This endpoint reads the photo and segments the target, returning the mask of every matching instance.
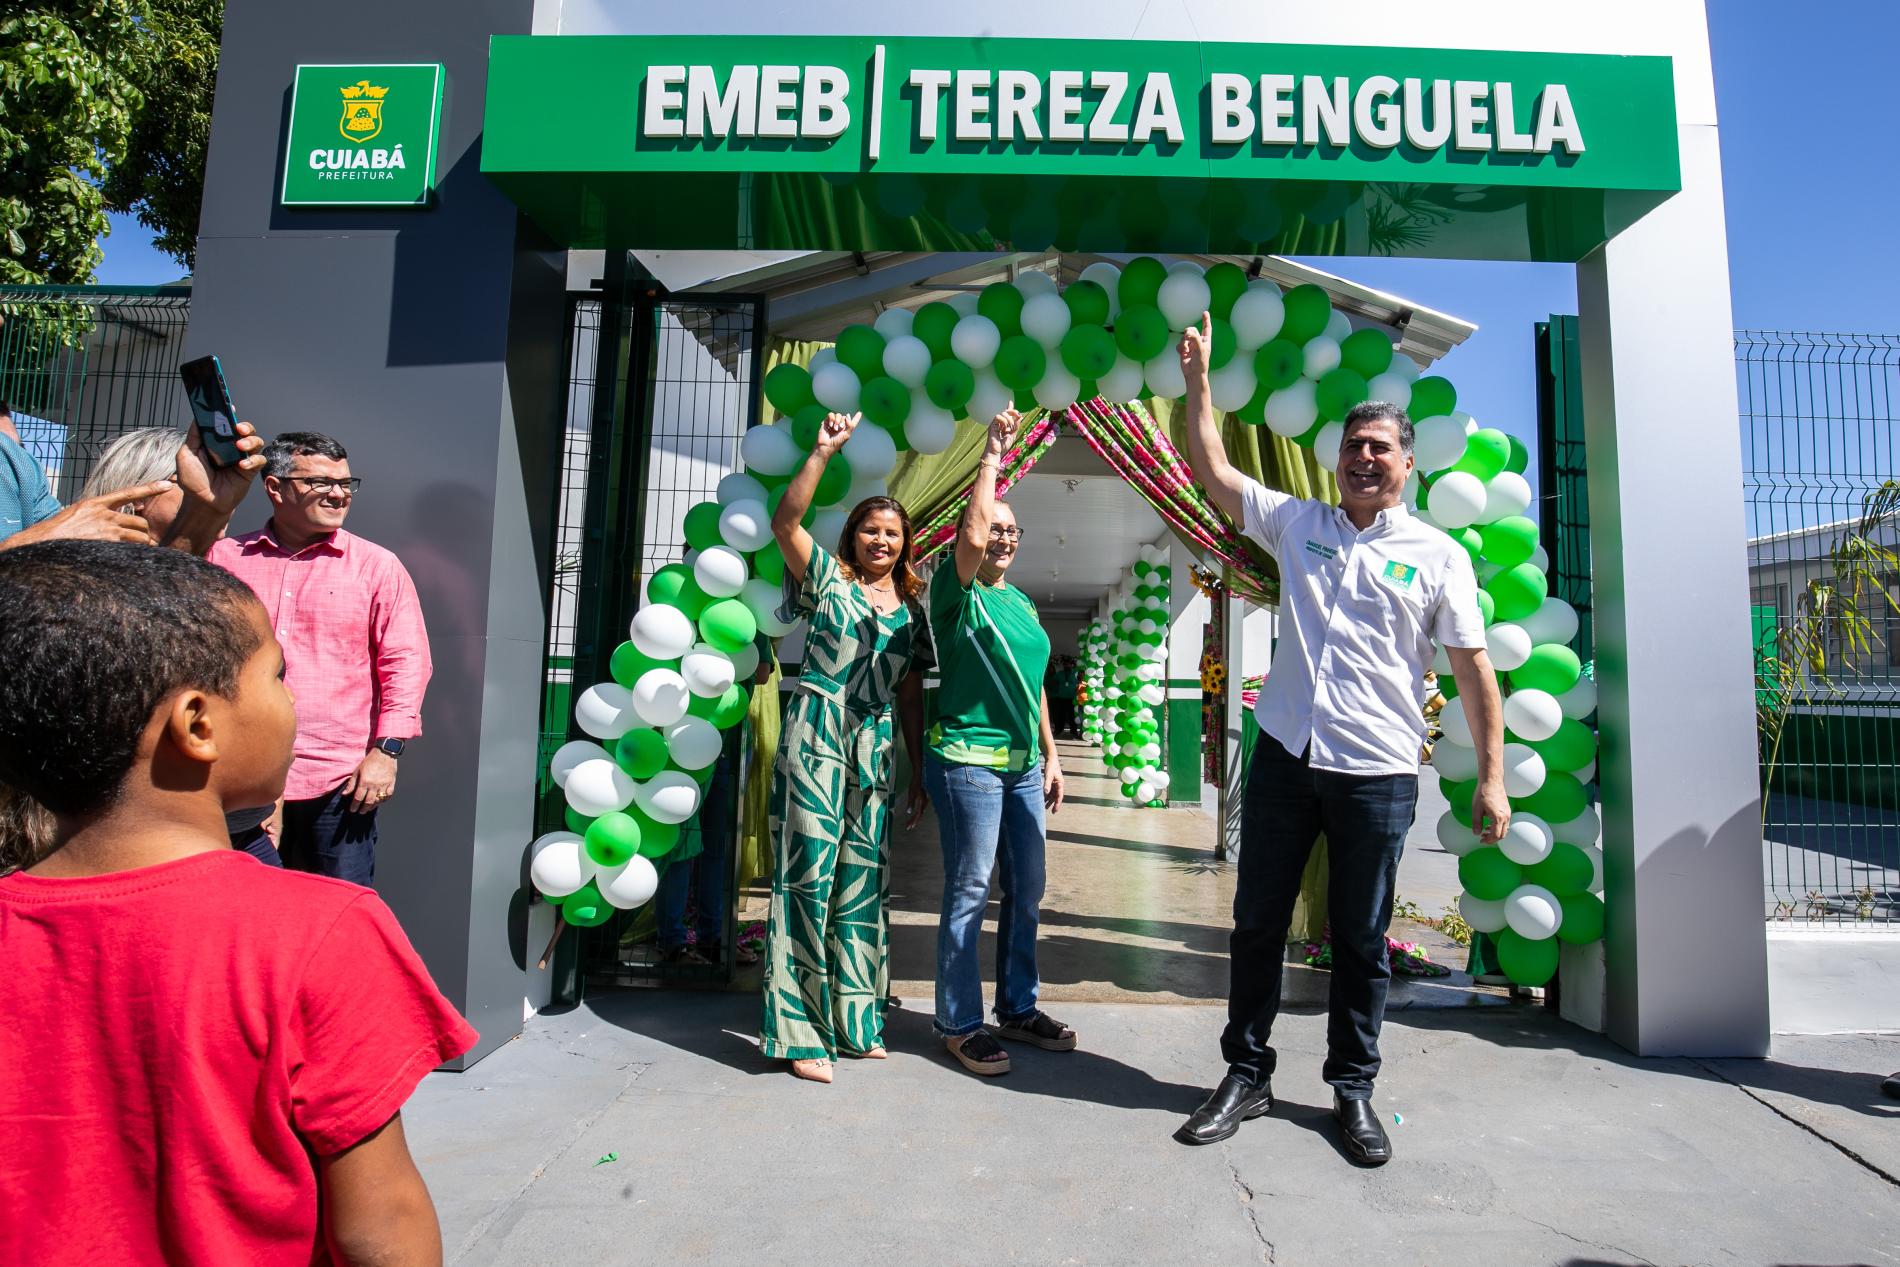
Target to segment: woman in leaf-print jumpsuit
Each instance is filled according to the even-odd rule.
[[[810,537],[801,523],[826,466],[859,424],[859,417],[833,414],[824,422],[812,453],[793,477],[773,517],[773,532],[785,559],[786,620],[801,614],[809,619],[799,685],[785,712],[770,796],[775,865],[768,922],[760,1048],[767,1057],[790,1060],[795,1075],[829,1083],[835,1055],[883,1058],[883,1003],[888,991],[887,910],[894,701],[900,706],[912,771],[921,769],[922,715],[921,670],[932,662],[927,625],[918,600],[924,587],[909,567],[911,526],[900,505],[889,498],[869,498],[852,509],[835,557]],[[911,819],[921,810],[921,786],[912,782]]]

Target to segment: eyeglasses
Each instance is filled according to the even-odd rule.
[[[1020,540],[1023,534],[1019,527],[1007,527],[992,525],[988,531],[988,535],[991,540],[1005,540],[1013,542]]]
[[[320,494],[326,494],[334,492],[345,492],[352,495],[359,490],[363,482],[360,476],[341,479],[318,477],[302,477],[288,476],[283,478],[288,481],[304,485],[308,490]]]

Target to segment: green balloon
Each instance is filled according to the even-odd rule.
[[[785,486],[773,490],[768,494],[766,505],[768,512],[775,515],[789,487]],[[815,522],[817,507],[815,501],[801,518],[801,524],[808,528]],[[841,465],[835,457],[827,464],[827,473],[833,465]],[[696,616],[699,612],[695,611],[688,614]]]
[[[1161,354],[1167,347],[1170,337],[1167,320],[1157,308],[1148,303],[1124,307],[1115,319],[1114,336],[1116,344],[1125,355],[1138,362],[1146,362]]]
[[[1520,809],[1528,811],[1550,823],[1568,822],[1583,813],[1588,804],[1588,792],[1573,773],[1547,772],[1544,784],[1532,796],[1512,799],[1512,804]]]
[[[614,910],[601,896],[595,882],[591,880],[583,888],[565,898],[562,904],[562,914],[567,924],[578,927],[594,927],[604,923],[613,916]]]
[[[1449,535],[1463,547],[1474,562],[1479,558],[1482,546],[1481,530],[1469,527],[1448,531]],[[1483,591],[1479,591],[1481,596],[1488,597]]]
[[[1021,333],[1020,315],[1025,299],[1020,290],[1006,282],[997,282],[984,287],[978,298],[978,312],[995,324],[1003,337],[1007,338]]]
[[[1503,470],[1509,458],[1510,450],[1509,436],[1495,428],[1481,428],[1468,438],[1466,451],[1452,469],[1472,473],[1482,482],[1488,482]]]
[[[827,463],[814,494],[814,506],[832,506],[838,503],[850,490],[853,477],[847,461],[835,458]]]
[[[736,598],[727,598],[710,603],[698,617],[698,628],[703,639],[715,648],[728,654],[735,654],[753,641],[757,634],[756,619],[748,608]]]
[[[1497,936],[1498,961],[1505,975],[1514,983],[1528,987],[1538,987],[1547,984],[1557,971],[1560,949],[1556,937],[1533,940],[1524,937],[1508,927]]]
[[[1594,868],[1589,858],[1582,849],[1573,844],[1558,842],[1545,858],[1525,869],[1525,882],[1541,885],[1560,897],[1579,894],[1587,890],[1594,875]]]
[[[1483,622],[1487,627],[1495,622],[1495,599],[1487,592],[1480,589],[1477,593],[1477,600]]]
[[[1137,783],[1133,782],[1122,782],[1119,789],[1122,795],[1126,798],[1132,800],[1138,795]],[[1122,768],[1133,768],[1126,766]]]
[[[695,549],[703,549],[722,543],[719,525],[721,508],[716,501],[702,501],[690,507],[684,516],[683,529],[687,544]]]
[[[784,561],[781,548],[774,539],[752,555],[751,564],[755,577],[766,580],[775,585],[783,583]]]
[[[1369,328],[1355,331],[1341,341],[1341,364],[1368,380],[1384,372],[1390,367],[1394,354],[1394,348],[1388,336],[1379,330]]]
[[[1449,803],[1450,810],[1459,816],[1460,820],[1469,821],[1479,784],[1476,779],[1455,781],[1440,778],[1440,790]]]
[[[1160,286],[1167,278],[1167,269],[1160,261],[1151,256],[1142,256],[1130,261],[1123,267],[1118,284],[1118,293],[1124,312],[1131,306],[1155,304]]]
[[[1222,368],[1232,360],[1237,350],[1236,337],[1230,323],[1220,317],[1212,317],[1210,321],[1211,341],[1209,352],[1209,369],[1214,370]]]
[[[1565,717],[1554,734],[1545,739],[1533,742],[1529,745],[1544,758],[1547,769],[1573,773],[1584,768],[1596,757],[1597,740],[1590,728],[1581,722]]]
[[[1521,440],[1513,435],[1509,437],[1510,447],[1510,455],[1504,469],[1513,473],[1522,474],[1527,468],[1529,460],[1529,453],[1527,448]]]
[[[641,726],[629,730],[616,742],[615,759],[625,773],[635,780],[643,781],[651,778],[664,768],[668,759],[668,751],[665,739],[657,730]]]
[[[1324,289],[1308,282],[1287,291],[1284,297],[1284,320],[1278,337],[1302,345],[1322,333],[1330,320],[1332,312],[1330,298]]]
[[[1116,364],[1117,352],[1115,341],[1108,331],[1098,325],[1078,325],[1072,327],[1063,337],[1060,344],[1060,356],[1065,367],[1079,379],[1088,380],[1098,379],[1109,372]]]
[[[1110,300],[1106,290],[1100,284],[1090,280],[1080,280],[1068,287],[1062,296],[1070,311],[1072,325],[1102,326],[1107,323],[1110,313]]]
[[[1261,426],[1265,424],[1264,412],[1266,401],[1272,390],[1260,384],[1249,401],[1234,412],[1234,416],[1250,426]]]
[[[1426,376],[1415,381],[1407,409],[1408,414],[1416,420],[1450,414],[1456,407],[1456,391],[1450,382],[1439,376]]]
[[[814,403],[810,375],[806,367],[786,362],[768,372],[763,382],[763,388],[766,398],[781,414],[789,416]]]
[[[646,656],[630,641],[625,641],[615,648],[610,660],[610,674],[618,684],[629,689],[649,669],[674,663],[654,660]]]
[[[1303,372],[1303,355],[1300,345],[1285,337],[1276,337],[1260,347],[1255,354],[1255,368],[1258,385],[1262,392],[1270,392],[1290,386],[1300,378]]]
[[[549,905],[558,910],[563,900],[563,896],[559,896],[542,893],[538,895]]]
[[[940,408],[954,412],[961,412],[972,398],[975,388],[974,373],[968,366],[953,358],[935,363],[926,375],[924,386],[927,397]]]
[[[1040,381],[1047,369],[1047,358],[1043,347],[1027,335],[1017,335],[1003,341],[993,363],[994,373],[1003,384],[1017,391],[1027,390]]]
[[[637,811],[632,811],[641,828],[640,854],[650,859],[657,859],[671,852],[678,842],[681,834],[680,824],[660,823]]]
[[[736,682],[721,696],[714,698],[695,696],[689,701],[689,713],[709,721],[720,729],[728,729],[746,716],[750,705],[750,694],[746,686]]]
[[[1321,417],[1331,421],[1343,420],[1350,410],[1367,399],[1368,391],[1367,379],[1355,370],[1342,365],[1329,372],[1319,379],[1316,385],[1316,396]]]
[[[844,328],[838,336],[835,347],[838,362],[853,370],[861,381],[868,381],[884,374],[882,361],[885,345],[884,337],[870,325],[854,324]]]
[[[894,378],[881,375],[864,382],[860,395],[860,408],[865,418],[888,429],[900,427],[907,419],[911,406],[911,391]]]
[[[791,434],[797,446],[808,453],[814,446],[822,425],[830,412],[821,404],[811,404],[800,409],[791,418]]]
[[[1599,940],[1603,937],[1606,911],[1602,898],[1592,893],[1579,893],[1559,897],[1562,919],[1556,937],[1563,942],[1582,945]]]
[[[1209,311],[1217,321],[1225,321],[1230,317],[1234,304],[1247,288],[1248,280],[1244,271],[1230,261],[1223,261],[1206,270],[1205,279],[1210,292]]]
[[[1442,673],[1437,677],[1438,689],[1447,701],[1458,697],[1458,687],[1455,677],[1449,673]]]
[[[1482,538],[1482,554],[1485,560],[1503,568],[1512,569],[1529,561],[1537,548],[1539,535],[1538,525],[1527,517],[1511,516],[1479,527],[1479,533]]]
[[[1581,663],[1575,652],[1568,647],[1556,644],[1544,644],[1534,647],[1527,661],[1508,675],[1511,685],[1516,688],[1542,690],[1554,695],[1560,695],[1575,686],[1581,674]]]
[[[584,836],[587,829],[593,820],[591,817],[581,815],[570,806],[564,810],[564,822],[568,830]]]
[[[1459,859],[1457,870],[1461,885],[1476,898],[1487,900],[1502,900],[1522,883],[1522,869],[1495,847],[1488,846],[1476,849]]]
[[[614,811],[599,816],[589,827],[584,838],[585,849],[589,857],[601,867],[616,867],[624,865],[635,853],[641,841],[640,827],[634,819],[624,812]]]
[[[1491,594],[1496,603],[1496,615],[1499,620],[1514,621],[1536,612],[1547,596],[1547,581],[1542,571],[1529,563],[1521,563],[1499,573],[1484,584],[1484,589]]]
[[[1313,448],[1320,433],[1328,424],[1328,420],[1322,417],[1317,419],[1308,431],[1295,438],[1295,443],[1304,448],[1309,449]]]
[[[696,617],[709,598],[698,585],[690,567],[681,562],[666,565],[655,572],[648,586],[648,601],[677,607],[689,617]]]
[[[936,361],[952,356],[951,337],[960,316],[948,303],[933,302],[919,308],[913,320],[912,335],[926,344]]]

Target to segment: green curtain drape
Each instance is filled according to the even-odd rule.
[[[743,889],[757,879],[769,876],[772,868],[772,845],[769,826],[770,774],[781,734],[780,684],[781,674],[775,662],[768,679],[754,688],[747,719],[752,736],[752,762],[741,806],[739,841],[739,886]]]

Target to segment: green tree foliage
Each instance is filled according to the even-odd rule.
[[[223,0],[149,0],[148,55],[142,59],[144,105],[136,114],[125,160],[110,166],[104,189],[110,208],[132,212],[140,223],[154,232],[154,245],[189,270],[194,263],[219,52]]]

